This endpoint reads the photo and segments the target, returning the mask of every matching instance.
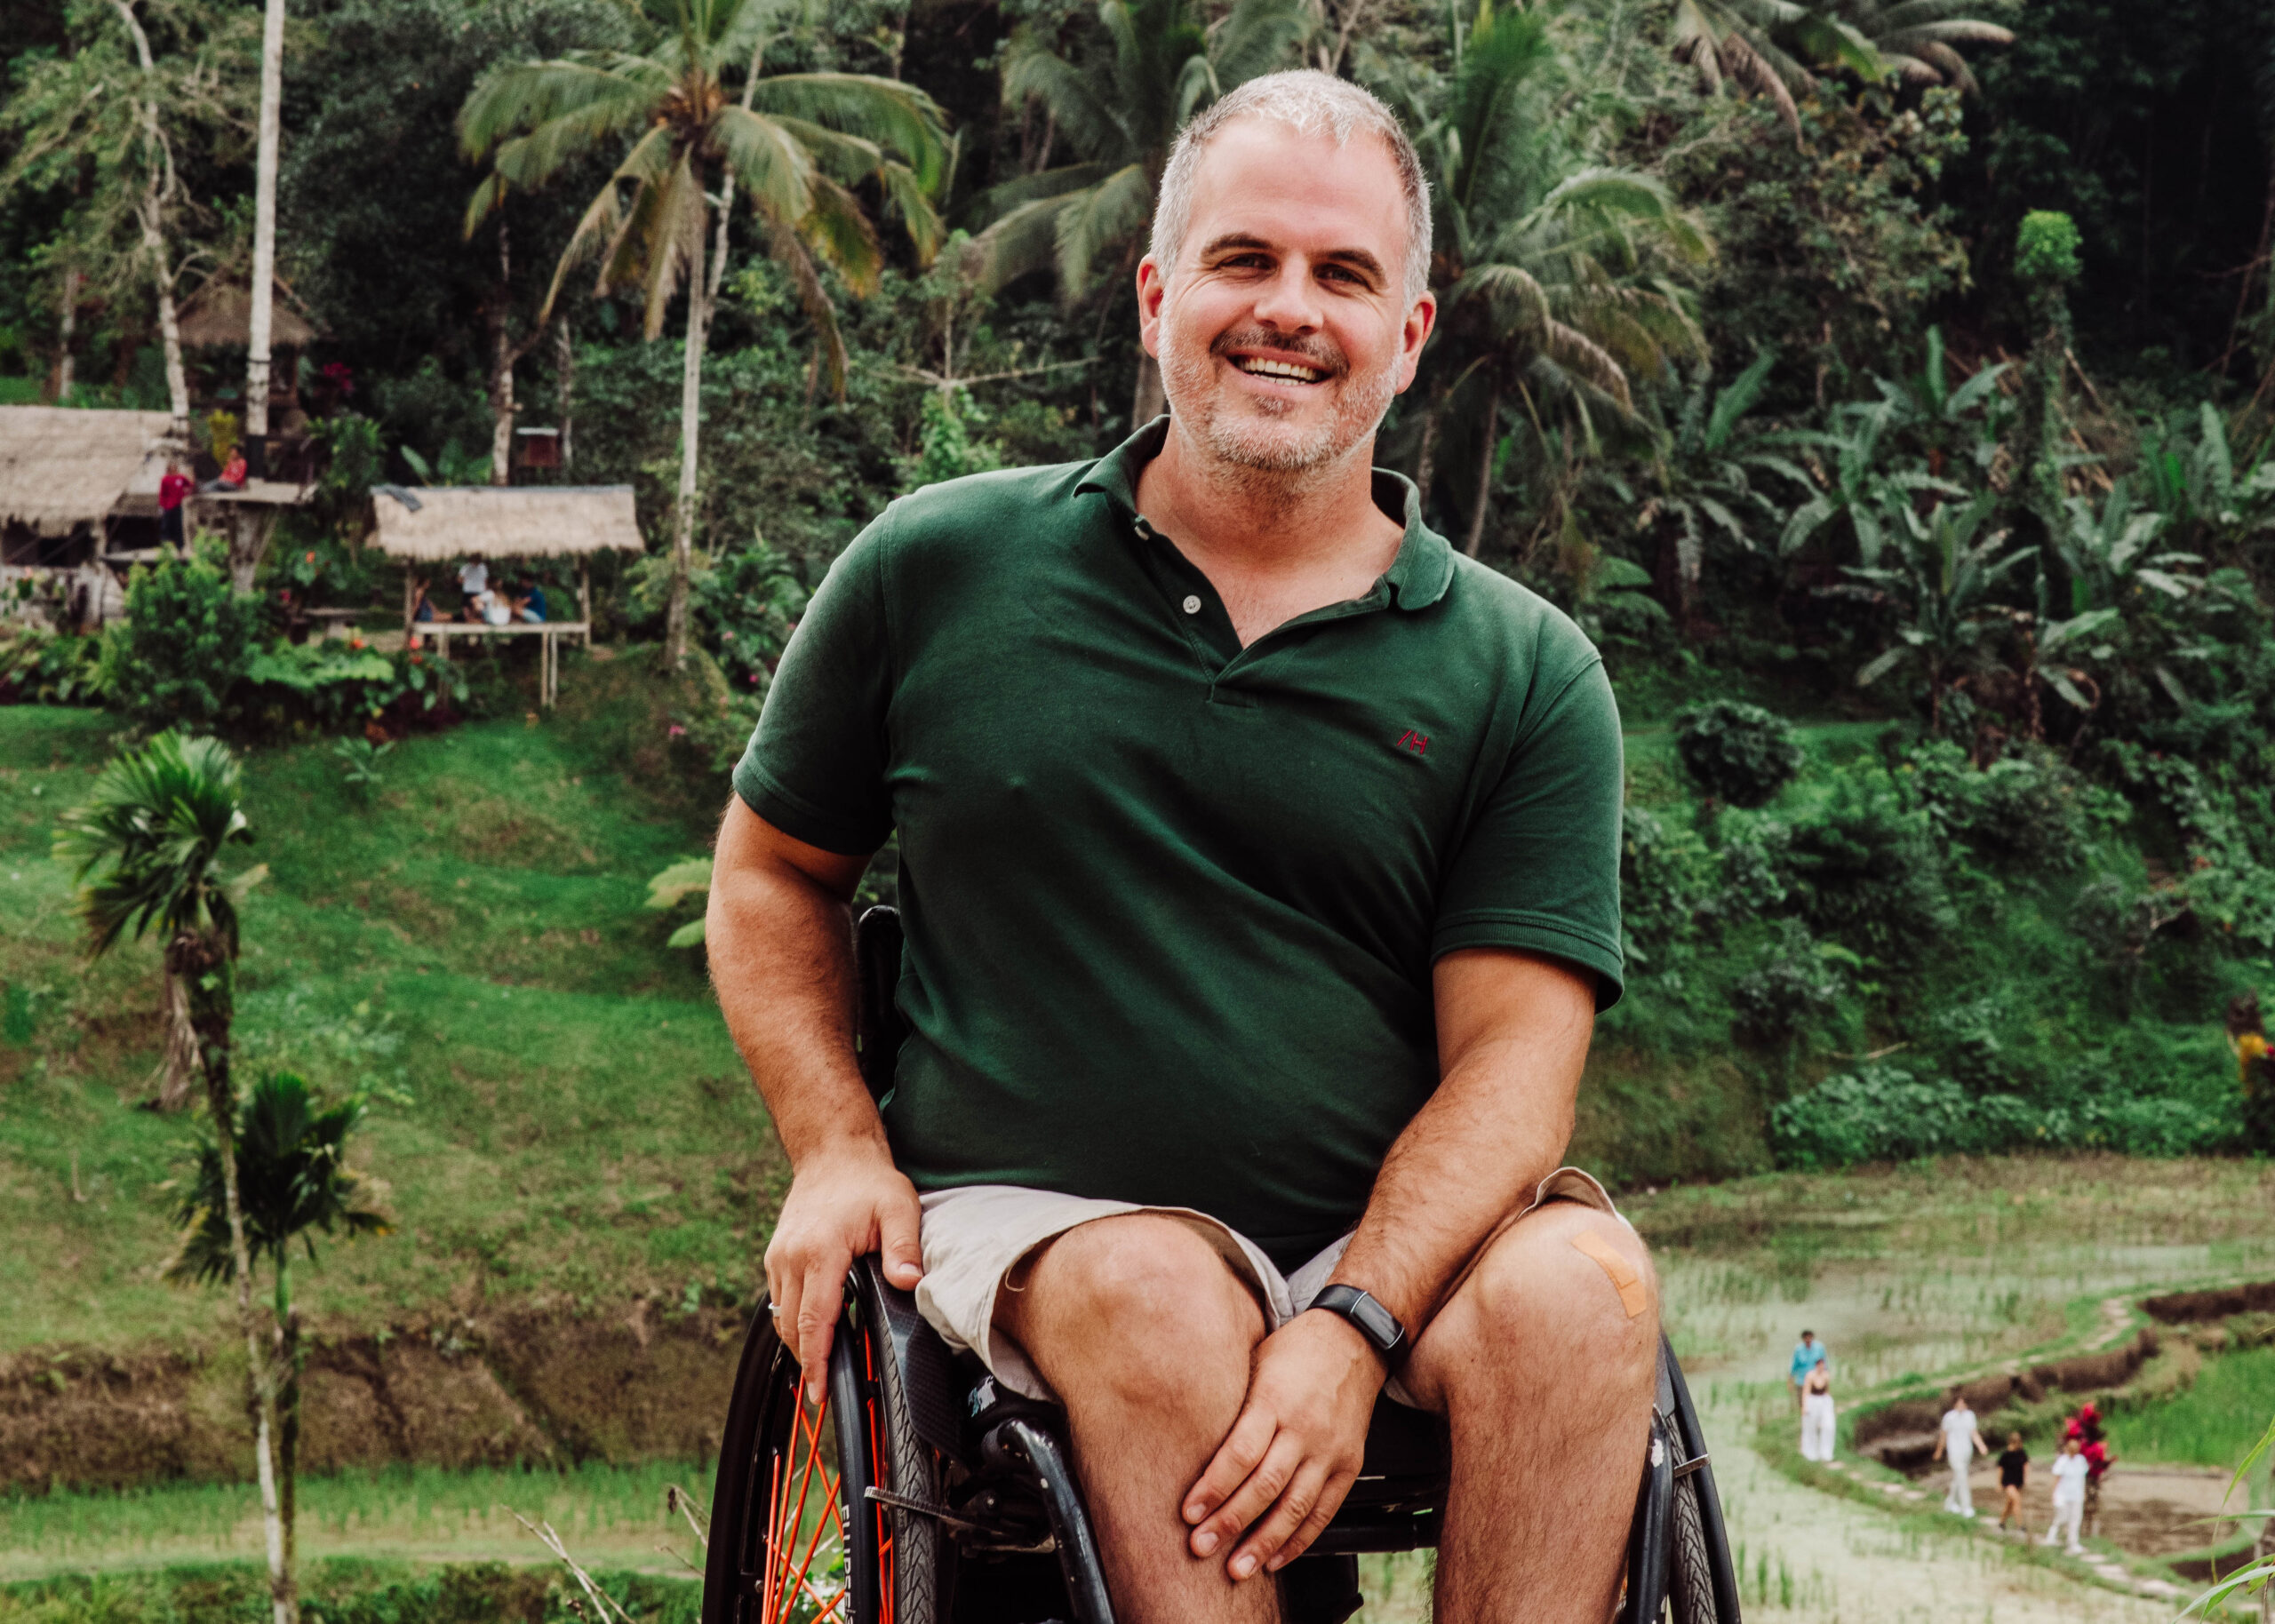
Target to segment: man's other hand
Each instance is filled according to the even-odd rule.
[[[804,1373],[809,1401],[819,1402],[845,1278],[856,1257],[880,1253],[886,1280],[897,1287],[912,1290],[922,1277],[919,1201],[913,1184],[883,1156],[864,1148],[810,1157],[795,1175],[763,1263],[778,1333],[791,1346]]]
[[[1226,1572],[1237,1582],[1262,1571],[1275,1572],[1306,1550],[1332,1518],[1361,1469],[1375,1402],[1387,1377],[1380,1357],[1355,1328],[1331,1313],[1301,1313],[1258,1345],[1246,1404],[1224,1443],[1185,1498],[1182,1514],[1193,1527],[1188,1541],[1194,1556],[1206,1558],[1247,1531],[1227,1559]]]

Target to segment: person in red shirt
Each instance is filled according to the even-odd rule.
[[[205,483],[200,489],[205,491],[223,490],[240,491],[245,488],[248,475],[247,463],[241,449],[233,449],[216,480]]]
[[[183,472],[180,460],[170,458],[159,487],[160,538],[162,545],[184,545],[186,539],[185,513],[186,498],[195,488],[194,482]]]

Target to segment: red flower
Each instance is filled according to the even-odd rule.
[[[675,738],[685,735],[688,729],[682,725],[675,722],[669,725],[667,731],[667,736]]]
[[[315,554],[313,550],[309,550],[305,553],[306,561],[312,564],[315,561]]]

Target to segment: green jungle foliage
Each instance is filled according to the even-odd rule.
[[[1602,1023],[1580,1149],[1628,1182],[1968,1150],[2102,1146],[2148,1154],[2252,1150],[2219,1020],[2230,997],[2275,979],[2274,284],[2263,257],[2275,116],[2275,20],[2248,0],[2175,0],[2151,28],[2103,0],[1983,7],[1959,32],[1906,32],[1903,7],[1763,8],[1336,0],[964,0],[770,6],[715,67],[722,96],[794,96],[800,75],[871,75],[911,119],[884,146],[837,145],[826,200],[796,219],[672,194],[704,228],[705,298],[604,230],[613,135],[583,158],[501,148],[498,85],[550,83],[529,64],[582,52],[668,52],[669,7],[580,0],[295,0],[283,115],[279,267],[320,335],[294,364],[317,478],[240,600],[204,554],[137,570],[127,625],[93,639],[16,626],[69,616],[53,587],[20,585],[0,642],[0,700],[111,709],[142,731],[183,723],[256,745],[251,792],[356,808],[365,827],[435,792],[458,745],[365,751],[462,720],[491,749],[532,709],[534,648],[507,646],[446,665],[369,638],[400,612],[404,573],[368,545],[370,483],[482,480],[499,423],[559,428],[564,465],[517,481],[632,486],[650,551],[591,561],[597,658],[571,665],[643,732],[639,795],[670,827],[555,877],[631,888],[603,959],[626,978],[695,997],[691,956],[665,947],[690,905],[646,913],[639,885],[694,850],[807,597],[844,545],[892,497],[933,480],[1099,454],[1152,406],[1129,283],[1165,146],[1184,116],[1248,75],[1307,62],[1373,87],[1407,119],[1433,187],[1440,324],[1378,444],[1456,544],[1567,609],[1604,649],[1631,732],[1625,870],[1630,991]],[[152,194],[180,291],[246,274],[252,185],[244,18],[188,0],[150,13],[171,179],[92,85],[120,85],[132,55],[115,5],[0,28],[0,386],[91,403],[165,403],[141,205]],[[310,892],[430,922],[467,975],[595,974],[547,948],[580,905],[368,844],[343,812],[339,840],[364,864]],[[701,334],[684,604],[695,653],[667,683],[635,649],[670,632],[688,330]],[[240,352],[189,353],[193,419],[242,421]],[[289,641],[307,604],[363,611],[364,641]],[[569,601],[574,566],[531,560],[515,570]],[[930,108],[955,146],[937,174],[891,157],[931,152]],[[608,282],[555,267],[602,246]]]

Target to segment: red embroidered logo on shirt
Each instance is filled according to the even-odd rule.
[[[1396,742],[1397,747],[1417,756],[1426,755],[1430,742],[1429,737],[1409,728]]]

